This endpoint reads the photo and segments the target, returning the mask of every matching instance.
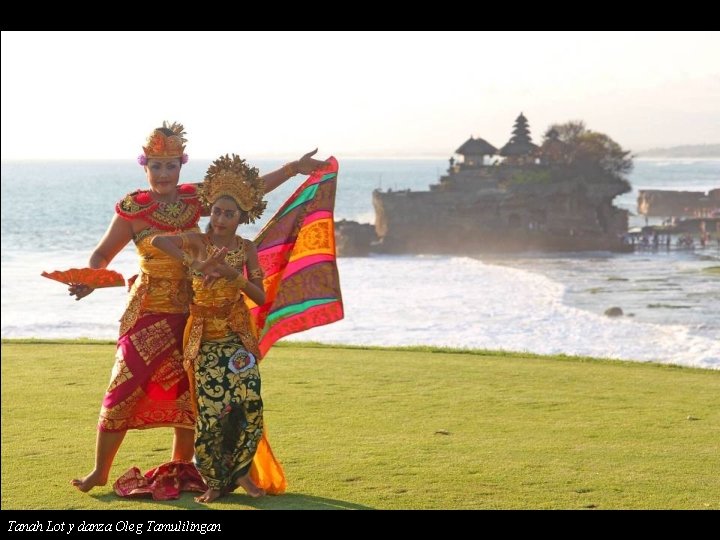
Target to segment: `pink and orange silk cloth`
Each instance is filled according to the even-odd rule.
[[[284,204],[262,230],[255,240],[260,265],[264,272],[265,304],[258,306],[250,303],[251,312],[259,334],[259,348],[263,357],[276,341],[287,335],[334,322],[343,318],[343,306],[336,260],[333,216],[338,168],[337,159],[330,157],[328,166],[313,173]]]
[[[263,357],[276,341],[287,335],[343,319],[343,307],[336,259],[333,215],[338,167],[337,159],[330,157],[329,166],[312,174],[283,205],[263,229],[255,240],[260,265],[263,270],[266,302],[259,307],[248,300],[253,321],[258,331],[260,352]],[[280,494],[285,491],[287,484],[282,466],[275,457],[268,442],[266,426],[249,472],[254,483],[270,494]]]

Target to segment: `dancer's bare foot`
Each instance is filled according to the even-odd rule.
[[[103,476],[99,471],[94,470],[89,474],[82,478],[72,480],[71,484],[81,491],[86,492],[97,486],[105,486],[107,483],[107,476]]]
[[[237,485],[244,488],[248,495],[254,498],[258,498],[266,495],[265,491],[254,484],[251,479],[249,473],[242,477],[237,480]]]
[[[199,503],[208,503],[213,501],[219,498],[224,495],[223,491],[215,489],[210,488],[202,495],[195,498],[195,501]]]

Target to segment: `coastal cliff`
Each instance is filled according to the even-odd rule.
[[[387,252],[466,253],[485,251],[500,252],[530,250],[573,251],[582,250],[625,250],[621,236],[627,231],[628,213],[612,205],[614,197],[626,191],[628,186],[620,182],[585,182],[573,177],[571,170],[540,166],[524,167],[510,167],[496,166],[473,171],[463,171],[443,177],[440,184],[425,192],[399,191],[374,191],[372,195],[376,215],[375,228],[380,241],[377,250]]]
[[[375,230],[377,237],[368,247],[369,251],[388,253],[440,253],[469,254],[482,252],[611,250],[624,251],[632,249],[622,240],[628,229],[628,212],[613,206],[614,197],[630,191],[631,187],[623,175],[632,169],[632,159],[627,152],[606,135],[588,130],[581,121],[550,126],[540,147],[532,142],[527,118],[521,113],[516,119],[510,140],[499,149],[483,139],[472,136],[455,151],[459,158],[450,157],[448,171],[427,191],[373,191],[372,200],[375,211]],[[350,246],[353,255],[362,254],[361,244],[367,240],[367,230],[345,225],[336,229],[338,244]]]

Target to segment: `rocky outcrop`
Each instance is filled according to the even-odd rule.
[[[336,252],[339,256],[350,257],[367,256],[373,243],[377,242],[378,239],[375,232],[375,226],[368,224],[362,224],[355,221],[342,220],[335,223]]]
[[[624,315],[623,310],[619,307],[611,307],[607,309],[606,309],[604,313],[605,316],[613,318],[616,317],[620,317]]]
[[[381,240],[377,249],[388,252],[431,253],[453,253],[500,252],[534,250],[569,251],[586,250],[625,250],[620,237],[627,231],[627,212],[612,206],[612,198],[630,189],[625,181],[595,181],[574,177],[571,169],[534,165],[525,167],[513,166],[483,167],[468,171],[459,170],[441,178],[440,183],[426,192],[400,191],[373,191],[373,202],[376,214],[376,231]]]

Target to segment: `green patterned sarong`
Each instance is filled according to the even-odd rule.
[[[237,479],[248,473],[263,432],[263,403],[261,397],[261,381],[256,359],[244,349],[238,338],[232,337],[226,340],[202,342],[195,366],[195,374],[198,410],[196,425],[195,454],[196,466],[210,488],[222,490],[234,487]]]

